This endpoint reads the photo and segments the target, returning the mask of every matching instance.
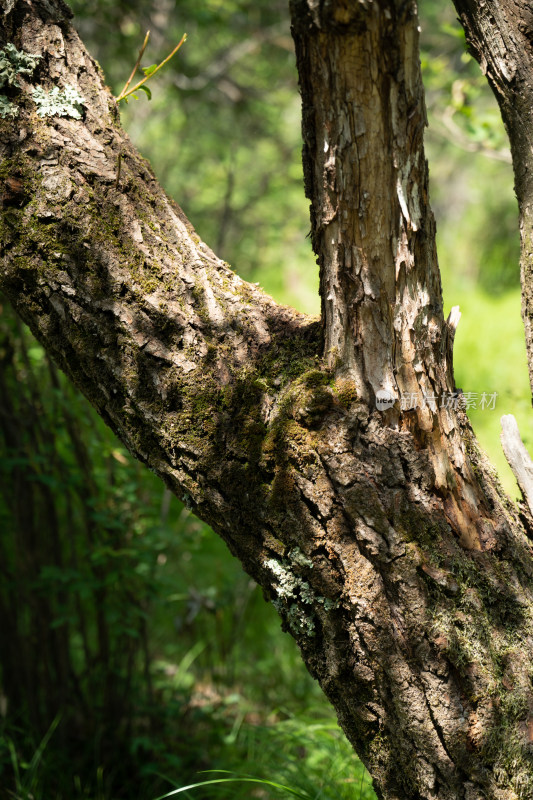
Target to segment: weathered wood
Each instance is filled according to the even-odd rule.
[[[521,438],[516,420],[513,415],[504,415],[501,419],[501,440],[504,453],[516,479],[519,487],[528,505],[531,512],[533,513],[533,462]]]
[[[435,246],[435,225],[428,201],[428,177],[422,141],[426,118],[418,52],[418,20],[414,3],[320,3],[292,0],[291,7],[303,105],[302,121],[304,169],[307,195],[311,201],[312,241],[319,260],[326,363],[337,372],[353,380],[360,397],[372,401],[380,388],[393,394],[438,391],[432,369],[441,365],[440,343],[444,327],[440,281]]]

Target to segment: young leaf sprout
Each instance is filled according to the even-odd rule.
[[[154,64],[141,70],[144,72],[144,78],[131,88],[129,88],[137,70],[149,40],[150,30],[146,34],[143,44],[140,50],[134,67],[124,87],[119,95],[114,99],[118,102],[125,99],[127,103],[127,98],[132,95],[138,97],[134,93],[140,89],[146,93],[149,99],[151,99],[151,90],[143,84],[154,75],[172,58],[185,42],[187,38],[187,34],[185,33],[178,44],[166,58],[159,64]]]

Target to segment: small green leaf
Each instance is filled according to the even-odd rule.
[[[150,89],[147,86],[143,85],[139,87],[139,88],[147,94],[148,98],[148,100],[151,100],[152,98],[152,93]]]
[[[142,70],[144,72],[145,76],[149,77],[157,68],[158,64],[153,64],[147,67],[143,67]]]

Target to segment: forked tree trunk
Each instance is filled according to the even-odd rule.
[[[217,531],[276,606],[310,670],[337,711],[341,725],[371,773],[378,796],[390,800],[509,800],[533,796],[533,562],[530,511],[515,508],[504,496],[476,444],[464,412],[444,402],[454,390],[451,357],[454,321],[444,322],[422,137],[425,115],[418,56],[418,24],[414,2],[395,0],[292,0],[291,9],[302,95],[306,191],[311,201],[313,241],[321,269],[322,324],[281,306],[238,278],[199,239],[179,208],[166,196],[119,126],[116,105],[70,24],[61,0],[5,0],[4,40],[43,57],[32,79],[20,82],[18,118],[2,122],[3,198],[1,287],[47,349],[132,452]],[[85,118],[37,117],[29,82],[78,88],[85,99]],[[389,393],[390,404],[378,411],[375,398],[380,389]],[[427,398],[413,410],[402,408],[402,397]]]

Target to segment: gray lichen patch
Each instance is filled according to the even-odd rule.
[[[290,560],[292,560],[294,564],[304,567],[313,568],[313,564],[312,560],[305,556],[299,548],[295,547],[290,551],[289,556]]]
[[[42,117],[61,116],[71,117],[77,119],[81,119],[85,100],[74,87],[68,85],[61,89],[56,86],[49,91],[45,90],[42,86],[36,86],[32,91],[32,97],[37,106],[37,114]]]
[[[41,117],[48,117],[57,116],[81,119],[85,101],[76,88],[67,84],[62,90],[56,85],[49,91],[38,85],[33,88],[32,97],[37,107],[37,114]],[[31,78],[41,56],[20,51],[12,44],[8,43],[0,52],[0,88],[8,87],[16,89],[20,88],[19,77]],[[18,116],[19,110],[15,102],[4,94],[0,94],[0,118],[14,118]]]
[[[309,637],[315,636],[316,614],[309,606],[322,605],[325,611],[330,611],[339,607],[340,601],[327,598],[317,594],[306,580],[294,572],[294,568],[302,567],[313,568],[313,562],[303,554],[299,548],[293,548],[286,559],[277,560],[272,558],[265,561],[265,565],[274,575],[276,579],[274,586],[277,596],[273,603],[280,614],[285,617],[291,630],[296,634],[303,634]]]
[[[40,59],[40,56],[19,51],[13,44],[9,43],[0,51],[0,88],[8,87],[16,89],[20,87],[19,80],[19,76],[31,77]],[[18,116],[18,106],[13,102],[4,94],[0,94],[0,117],[4,119],[9,118],[14,118]]]
[[[11,102],[5,95],[0,94],[0,117],[4,119],[9,118],[14,118],[18,116],[18,108],[15,103]]]
[[[19,51],[13,44],[7,43],[4,48],[0,50],[0,87],[10,86],[18,88],[20,85],[18,80],[19,76],[31,77],[41,57],[42,56]]]

